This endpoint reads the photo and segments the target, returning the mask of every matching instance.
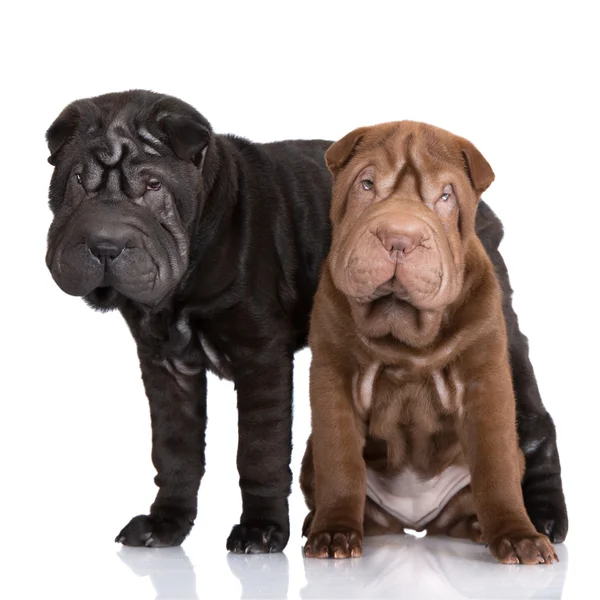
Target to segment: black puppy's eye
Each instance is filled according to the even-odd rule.
[[[158,181],[149,181],[147,185],[147,190],[153,191],[157,191],[161,189],[162,184]]]
[[[365,191],[368,191],[373,190],[374,186],[374,182],[370,179],[366,179],[361,181],[361,185]]]
[[[75,175],[77,183],[80,185],[82,185],[82,179],[80,174],[78,173]]]

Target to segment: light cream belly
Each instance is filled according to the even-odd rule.
[[[466,466],[450,466],[437,476],[428,480],[422,480],[412,469],[405,469],[402,473],[392,476],[384,476],[367,467],[366,483],[367,487],[367,496],[387,512],[397,519],[405,526],[412,529],[420,530],[437,517],[452,498],[462,489],[470,483],[470,474]]]

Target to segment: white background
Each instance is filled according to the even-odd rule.
[[[289,584],[288,597],[378,597],[393,593],[403,597],[558,597],[565,576],[564,598],[593,597],[596,587],[598,384],[600,368],[597,274],[599,200],[598,33],[592,2],[330,2],[126,2],[3,2],[1,47],[2,77],[0,141],[2,198],[0,243],[1,361],[0,598],[104,598],[237,597],[245,596],[279,597]],[[154,497],[148,410],[132,341],[119,314],[100,315],[56,288],[44,264],[46,231],[51,219],[46,203],[50,174],[43,133],[63,107],[73,99],[139,87],[179,96],[199,109],[219,132],[232,132],[257,141],[313,137],[337,139],[357,126],[407,118],[429,122],[471,139],[491,163],[498,178],[484,197],[505,223],[506,235],[501,248],[509,267],[521,326],[530,339],[532,357],[544,401],[556,421],[571,527],[560,566],[522,568],[493,565],[484,550],[454,543],[425,546],[414,540],[374,542],[364,559],[336,563],[302,561],[299,531],[305,510],[296,482],[291,501],[292,537],[284,556],[229,558],[224,542],[241,509],[235,466],[236,438],[235,398],[231,384],[210,378],[207,471],[200,493],[198,523],[181,550],[121,550],[112,539],[131,516],[146,511]],[[296,357],[293,467],[296,478],[309,424],[307,385],[308,351]]]

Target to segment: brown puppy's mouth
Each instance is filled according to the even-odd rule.
[[[359,304],[366,304],[375,302],[385,298],[389,300],[407,304],[416,304],[412,301],[410,292],[394,274],[388,281],[378,287],[370,295],[354,298]],[[426,293],[433,295],[438,292],[442,284],[442,275],[440,271],[437,275],[439,279],[439,283],[432,282],[430,278],[423,278],[426,287],[431,288],[431,291]]]
[[[390,251],[382,247],[377,250],[376,256],[371,255],[369,262],[372,269],[361,267],[356,263],[356,269],[349,268],[349,277],[355,281],[355,291],[364,291],[368,292],[353,295],[356,302],[363,304],[377,301],[383,298],[388,298],[410,304],[419,307],[421,299],[425,300],[437,296],[443,284],[443,271],[440,258],[431,252],[436,250],[424,239],[424,243],[407,254],[401,251],[394,250]],[[363,280],[363,285],[359,283],[366,270],[370,276],[372,288]],[[385,278],[382,283],[377,283],[376,279],[382,276]],[[425,266],[423,258],[429,263]]]
[[[393,293],[390,291],[385,291],[379,288],[374,292],[368,296],[362,297],[356,297],[355,299],[357,303],[363,304],[367,304],[391,295]]]

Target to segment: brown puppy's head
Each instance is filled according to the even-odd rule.
[[[408,304],[419,310],[432,311],[440,310],[457,299],[463,280],[465,250],[469,239],[474,233],[476,205],[481,194],[493,181],[494,173],[482,154],[468,141],[436,127],[411,121],[402,121],[357,129],[332,145],[326,153],[326,162],[333,176],[333,199],[331,211],[333,238],[329,264],[334,283],[345,295],[360,303]]]

